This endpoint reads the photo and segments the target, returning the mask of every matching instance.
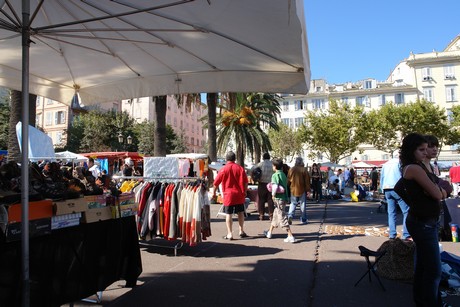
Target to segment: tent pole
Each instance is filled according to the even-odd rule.
[[[21,116],[22,126],[22,138],[21,142],[22,146],[21,157],[21,204],[22,209],[21,220],[21,230],[22,262],[22,306],[26,307],[30,306],[30,291],[29,256],[29,175],[28,156],[29,124],[29,57],[30,35],[29,29],[30,13],[30,0],[22,0],[22,100],[22,112]]]

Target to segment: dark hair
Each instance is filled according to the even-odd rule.
[[[236,156],[234,152],[233,151],[229,151],[228,153],[227,151],[226,157],[226,161],[234,161],[232,162],[236,161]]]
[[[428,147],[439,147],[439,141],[437,137],[433,135],[423,135],[426,140],[428,144]]]
[[[89,159],[88,157],[88,162],[94,163],[94,159],[90,157]]]
[[[277,159],[279,158],[272,160],[273,165],[274,165],[277,170],[281,170],[283,167],[283,160],[281,159]]]
[[[416,159],[414,154],[416,150],[420,145],[428,143],[424,136],[418,133],[410,133],[403,138],[402,144],[399,151],[399,158],[401,162],[401,170],[405,166],[410,164],[417,163]]]
[[[270,154],[267,152],[263,154],[263,159],[265,160],[270,159]]]

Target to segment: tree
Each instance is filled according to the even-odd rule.
[[[450,129],[444,109],[441,110],[439,106],[422,99],[410,104],[405,104],[401,106],[400,129],[402,137],[412,132],[417,132],[423,134],[431,134],[436,136],[440,142],[440,148],[449,137],[450,133]]]
[[[136,139],[138,139],[138,151],[142,154],[149,156],[154,155],[154,139],[155,123],[145,120],[141,123],[134,124],[133,131]],[[178,137],[174,130],[170,125],[166,125],[166,154],[175,153],[183,153],[186,149],[186,145],[183,138]]]
[[[451,110],[450,126],[449,135],[447,139],[446,140],[446,144],[451,145],[457,144],[460,143],[460,105],[456,105],[458,106],[453,106]]]
[[[279,126],[279,130],[274,129],[270,129],[268,133],[272,146],[272,156],[276,157],[280,157],[286,159],[289,157],[293,158],[297,155],[301,155],[302,153],[303,145],[301,140],[301,136],[299,132],[292,129],[288,126],[280,122]]]
[[[165,157],[167,152],[166,147],[166,122],[167,100],[167,96],[155,96],[153,98],[155,109],[155,118],[154,123],[155,121],[154,142],[154,156],[159,157]]]
[[[16,131],[16,126],[19,121],[21,121],[22,108],[22,92],[13,90],[11,92],[11,105],[9,123],[8,151],[8,160],[10,161],[21,162],[21,156]],[[30,93],[29,98],[29,126],[35,126],[36,114],[36,102],[37,96]]]
[[[393,156],[394,152],[399,148],[401,142],[400,131],[399,131],[401,123],[401,113],[398,106],[397,106],[392,103],[387,103],[379,109],[373,110],[367,114],[368,122],[368,129],[367,142],[379,150],[386,152]]]
[[[237,160],[240,165],[244,167],[244,162],[245,156],[248,152],[253,156],[256,146],[267,151],[271,150],[271,146],[269,138],[266,132],[262,129],[261,124],[276,129],[278,128],[275,114],[279,114],[279,103],[274,95],[253,93],[229,93],[222,96],[222,101],[221,108],[224,112],[217,116],[218,127],[216,132],[217,134],[217,148],[222,153],[226,151],[229,144],[235,144]]]
[[[325,111],[318,109],[311,111],[307,111],[306,118],[306,124],[299,129],[302,140],[308,144],[313,152],[317,156],[323,153],[332,162],[336,163],[342,159],[350,155],[357,150],[359,145],[365,141],[366,133],[366,116],[362,107],[351,108],[348,104],[344,104],[331,100],[329,103],[329,109]]]
[[[208,124],[207,122],[208,140],[208,155],[212,161],[217,161],[217,150],[216,117],[217,103],[218,97],[217,93],[207,93],[206,99],[207,103],[207,116]]]
[[[170,133],[172,137],[174,134],[174,138],[171,138],[170,151],[170,153],[182,153],[187,152],[187,145],[185,139],[185,131],[182,129],[180,134],[178,135],[175,134],[173,129],[170,125]]]
[[[9,128],[10,108],[10,99],[9,95],[5,95],[5,96],[0,97],[0,149],[7,149],[8,147]]]

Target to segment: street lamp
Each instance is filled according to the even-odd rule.
[[[124,145],[124,149],[126,150],[126,145],[130,145],[132,144],[132,141],[133,139],[129,134],[126,138],[126,144],[124,142],[124,137],[121,132],[120,132],[118,136],[118,141],[119,143]]]

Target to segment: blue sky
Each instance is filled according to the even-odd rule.
[[[374,78],[380,81],[385,80],[396,65],[409,56],[410,52],[417,53],[431,52],[433,49],[441,52],[460,32],[460,0],[440,0],[436,1],[422,0],[388,0],[384,1],[342,0],[304,0],[312,79],[324,78],[330,83],[343,83],[349,81],[355,82],[367,78]]]

